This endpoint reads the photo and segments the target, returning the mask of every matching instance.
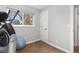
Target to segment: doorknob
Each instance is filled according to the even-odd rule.
[[[47,30],[47,28],[44,29]]]

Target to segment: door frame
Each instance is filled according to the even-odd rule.
[[[70,51],[73,52],[74,52],[74,6],[72,4],[70,7]]]
[[[78,21],[77,18],[78,20],[77,15],[77,11],[79,8],[79,7],[75,7],[77,8],[74,8],[75,15],[73,16],[75,17],[74,20],[74,34],[77,33],[77,39],[76,40],[78,40],[78,35],[77,31],[78,31],[78,27],[77,28],[75,23],[77,23],[78,26]],[[78,43],[77,41],[75,45],[75,35],[74,36],[74,46],[78,44]],[[75,29],[76,26],[77,30]],[[75,22],[76,20],[77,22]]]

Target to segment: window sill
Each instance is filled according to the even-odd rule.
[[[13,27],[35,27],[35,25],[13,25]]]

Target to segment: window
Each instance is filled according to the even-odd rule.
[[[27,14],[25,13],[19,12],[15,18],[12,23],[14,25],[33,25],[33,18],[32,14],[28,13]],[[9,15],[8,19],[11,20],[12,20],[15,15],[17,11],[15,10],[11,10],[9,14]]]

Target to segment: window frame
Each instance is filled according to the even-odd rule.
[[[35,15],[33,15],[33,18],[32,16],[33,20],[32,23],[33,21],[32,25],[23,25],[25,24],[20,25],[12,24],[13,27],[35,27]],[[22,21],[24,18],[24,12],[20,10],[20,12],[22,15]],[[10,10],[15,10],[13,9],[12,9]]]

